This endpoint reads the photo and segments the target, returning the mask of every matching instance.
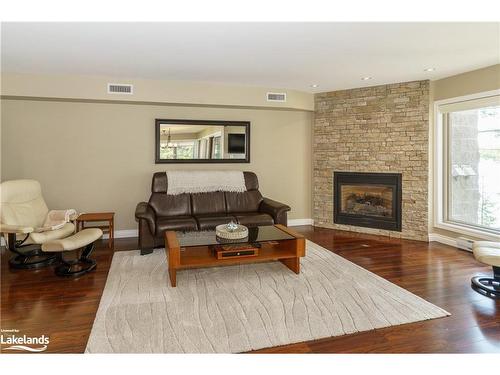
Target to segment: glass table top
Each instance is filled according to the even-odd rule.
[[[182,232],[177,230],[176,234],[180,247],[187,247],[202,246],[222,244],[254,243],[271,241],[288,240],[294,239],[296,238],[274,226],[262,226],[258,227],[248,228],[249,233],[248,237],[238,240],[226,240],[217,238],[215,231]]]

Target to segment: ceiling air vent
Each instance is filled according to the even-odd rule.
[[[133,85],[129,84],[122,84],[108,83],[108,94],[123,94],[132,95],[133,93]]]
[[[268,92],[267,95],[267,101],[274,102],[286,102],[286,93],[278,93]]]

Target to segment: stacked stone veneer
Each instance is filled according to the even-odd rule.
[[[316,226],[378,234],[427,241],[428,237],[428,162],[429,81],[416,81],[403,83],[322,93],[315,95],[315,120],[313,134],[313,215]],[[383,172],[402,173],[402,232],[374,229],[345,225],[335,224],[333,218],[333,171],[372,172]]]

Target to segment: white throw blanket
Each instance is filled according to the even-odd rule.
[[[168,183],[167,194],[172,195],[176,195],[184,193],[196,193],[222,191],[235,192],[242,192],[246,191],[245,182],[243,172],[239,171],[166,171]]]
[[[72,220],[76,219],[77,215],[76,210],[72,209],[65,210],[50,210],[47,215],[46,219],[42,227],[36,228],[35,232],[41,232],[54,230],[62,228],[65,224]]]

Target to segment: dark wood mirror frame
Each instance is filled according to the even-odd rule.
[[[189,163],[250,163],[250,121],[230,121],[208,120],[195,120],[173,119],[155,119],[155,163],[158,164],[170,163],[168,164]],[[223,127],[232,126],[245,126],[245,159],[164,159],[160,158],[160,127],[165,124],[194,125],[225,126]]]

